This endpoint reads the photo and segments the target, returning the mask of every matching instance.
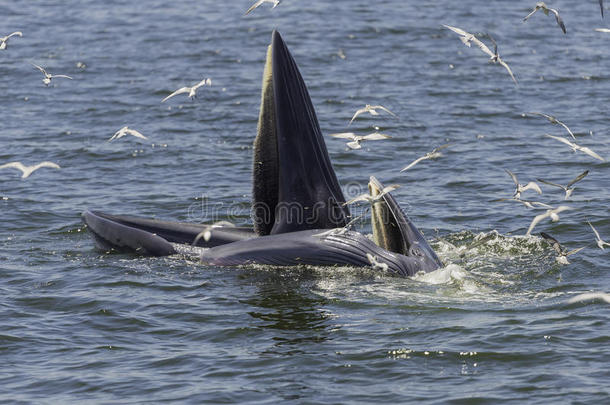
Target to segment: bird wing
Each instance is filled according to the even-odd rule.
[[[542,237],[550,242],[553,248],[558,254],[562,255],[564,251],[564,250],[558,240],[553,237],[550,235],[544,232],[539,232]]]
[[[528,114],[536,115],[544,117],[551,121],[555,119],[556,121],[555,117],[552,116],[544,113],[538,112],[529,112]]]
[[[601,32],[610,33],[610,29],[604,28],[596,28],[595,31]]]
[[[20,162],[9,162],[11,163],[4,164],[0,166],[0,169],[9,168],[14,168],[19,170],[23,172],[24,172],[28,169]]]
[[[510,170],[506,169],[505,170],[510,176],[517,187],[519,186],[519,184],[517,178]]]
[[[392,191],[401,187],[399,184],[392,184],[383,188],[382,192],[376,197],[379,197]]]
[[[46,70],[40,66],[32,63],[32,65],[38,69],[46,76],[47,74]]]
[[[500,58],[498,58],[498,62],[507,70],[515,84],[518,85],[518,84],[514,76],[512,71],[506,62],[505,62]]]
[[[58,169],[62,168],[57,164],[49,161],[44,161],[40,163],[36,165],[35,165],[33,169],[36,170],[39,168],[45,167]]]
[[[530,189],[532,189],[538,193],[538,194],[542,194],[542,190],[540,188],[535,182],[531,181],[521,190],[524,191]]]
[[[590,170],[586,170],[571,181],[567,184],[566,188],[568,188],[574,184],[581,180],[588,175],[589,171]]]
[[[568,126],[564,123],[556,119],[557,123],[559,124],[567,130],[571,137],[575,140],[576,140],[575,136],[574,135]]]
[[[429,158],[426,156],[424,156],[417,159],[405,167],[401,170],[399,171],[401,172],[405,171],[416,165],[418,163],[424,160]]]
[[[605,159],[587,147],[583,147],[578,145],[576,145],[576,148],[589,155],[601,161],[605,161]]]
[[[65,78],[70,79],[72,80],[73,78],[69,76],[65,75],[50,75],[51,78]]]
[[[551,209],[553,208],[549,205],[541,202],[534,201],[529,202],[533,205],[547,209]]]
[[[148,138],[136,130],[130,129],[128,128],[124,131],[127,133],[136,137],[143,139],[148,139]]]
[[[485,44],[474,36],[473,37],[472,41],[485,53],[489,56],[492,57],[496,56],[495,55]]]
[[[581,250],[585,248],[583,247],[581,247],[570,251],[566,253],[565,252],[565,256],[573,255],[573,254],[577,253]]]
[[[532,233],[531,232],[538,223],[544,219],[550,216],[550,212],[547,211],[546,213],[540,214],[535,217],[534,218],[531,223],[526,233],[526,236],[528,236]]]
[[[537,12],[539,8],[537,7],[535,7],[532,12],[530,12],[526,17],[525,16],[523,20],[524,22],[528,20],[531,16]]]
[[[203,86],[207,84],[210,85],[211,85],[211,80],[209,78],[205,78],[191,88],[195,89],[199,89],[198,88]]]
[[[363,136],[362,139],[365,140],[379,140],[391,138],[391,136],[385,134],[381,134],[381,133],[376,132]]]
[[[352,204],[356,202],[363,201],[369,201],[370,199],[370,198],[369,194],[363,194],[349,200],[343,204],[343,206]]]
[[[555,209],[552,211],[556,214],[557,214],[566,210],[570,210],[574,208],[567,206],[560,206]]]
[[[344,133],[338,133],[330,134],[329,136],[335,137],[338,138],[349,139],[354,140],[356,137],[355,133],[351,132],[346,132]]]
[[[565,187],[562,185],[548,181],[538,178],[537,177],[537,181],[538,181],[542,183],[557,187],[558,187],[565,190],[568,187]]]
[[[443,24],[444,27],[447,28],[461,36],[466,36],[473,35],[459,28]]]
[[[21,31],[18,31],[14,32],[7,36],[6,39],[11,38],[11,37],[16,35],[22,37],[23,35]]]
[[[598,232],[589,221],[588,223],[596,236],[597,239],[600,240],[601,240],[601,238]]]
[[[375,105],[377,106],[372,106],[372,109],[380,109],[387,112],[388,113],[394,116],[396,116],[397,115],[385,107],[381,105]]]
[[[245,15],[249,14],[250,12],[262,4],[265,0],[259,0],[253,4],[246,12]]]
[[[603,19],[604,16],[603,1],[604,0],[599,0],[601,15]]]
[[[579,146],[574,144],[568,140],[564,138],[559,137],[548,134],[544,134],[547,136],[555,139],[562,142],[571,147],[576,147]]]
[[[163,99],[162,102],[164,102],[168,99],[174,96],[181,94],[190,92],[190,88],[188,87],[183,87],[175,91]]]
[[[549,9],[555,16],[557,23],[565,34],[567,33],[567,31],[563,21],[560,16],[558,11],[554,9],[550,8]]]
[[[435,153],[441,150],[446,148],[452,144],[448,143],[443,145],[442,145],[433,149],[431,153]]]
[[[348,125],[350,125],[354,120],[357,116],[367,111],[368,109],[365,107],[356,111],[349,123]]]

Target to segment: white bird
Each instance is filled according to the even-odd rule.
[[[553,248],[557,253],[556,261],[561,264],[565,264],[565,265],[569,264],[567,257],[576,253],[585,248],[581,247],[570,251],[568,251],[563,247],[562,247],[558,240],[544,232],[539,233],[542,237],[550,242]]]
[[[381,110],[386,112],[396,117],[396,114],[391,111],[385,107],[381,105],[371,105],[367,104],[362,108],[357,110],[351,119],[348,125],[350,125],[354,120],[359,115],[367,112],[374,116],[376,116],[380,114],[375,110]]]
[[[211,239],[212,233],[213,228],[226,227],[236,227],[233,223],[226,221],[218,221],[213,224],[206,226],[206,228],[198,234],[196,236],[192,244],[194,247],[202,237],[207,243]]]
[[[363,136],[359,136],[352,132],[345,133],[341,133],[329,134],[333,137],[353,140],[347,143],[347,146],[352,149],[361,149],[361,142],[367,140],[379,140],[388,139],[392,137],[388,135],[376,132]]]
[[[520,200],[521,193],[527,190],[531,189],[535,191],[540,195],[543,193],[539,186],[535,182],[531,181],[524,186],[518,182],[517,177],[510,170],[506,169],[504,170],[509,174],[516,186],[515,193],[514,191],[513,197]]]
[[[574,135],[568,126],[564,123],[558,120],[554,116],[543,113],[537,112],[531,112],[528,114],[531,114],[541,116],[547,118],[550,123],[554,124],[558,124],[565,128],[571,137],[575,140],[576,140],[575,136]]]
[[[528,20],[531,16],[539,10],[541,10],[548,16],[550,11],[555,15],[556,21],[559,26],[565,34],[567,33],[565,25],[559,14],[559,13],[556,9],[550,8],[543,2],[537,2],[533,11],[526,16],[523,20],[524,22]]]
[[[475,43],[482,51],[490,57],[490,61],[494,63],[498,63],[504,67],[508,72],[515,84],[518,85],[512,71],[508,65],[500,57],[497,49],[497,45],[494,39],[489,34],[487,35],[494,44],[494,53],[482,42],[473,35],[459,28],[446,25],[442,25],[445,27],[460,35],[460,39],[466,46],[470,47],[471,42]]]
[[[205,78],[195,85],[191,87],[183,87],[175,91],[163,99],[162,102],[164,102],[170,98],[177,95],[185,93],[188,93],[188,97],[191,99],[196,98],[196,93],[198,89],[199,88],[207,84],[209,87],[211,84],[211,79],[209,78]]]
[[[535,201],[523,200],[519,198],[513,198],[502,198],[490,201],[492,202],[509,201],[515,201],[523,204],[527,207],[533,209],[538,208],[553,209],[550,205],[543,203]]]
[[[590,170],[587,170],[582,173],[572,180],[565,186],[555,183],[538,178],[537,180],[542,183],[546,184],[563,189],[565,192],[565,196],[564,200],[567,200],[572,194],[575,188],[570,186],[572,186],[573,185],[584,178],[584,177],[588,175],[589,171]]]
[[[583,152],[584,153],[601,161],[605,161],[605,159],[600,156],[589,148],[587,147],[583,147],[572,142],[564,138],[559,137],[547,134],[546,135],[546,136],[553,138],[561,142],[562,142],[571,147],[574,152],[579,151]]]
[[[377,270],[388,271],[389,267],[388,264],[378,261],[377,257],[367,252],[366,256],[373,269]]]
[[[367,201],[372,204],[376,203],[382,199],[384,195],[400,187],[400,185],[396,184],[391,184],[391,185],[384,187],[380,193],[375,196],[371,196],[370,194],[366,193],[356,197],[344,203],[343,206],[355,203],[361,201]]]
[[[264,3],[266,2],[271,3],[273,3],[272,9],[273,8],[280,4],[280,0],[259,0],[253,4],[246,12],[245,15],[249,14],[251,11],[260,6]]]
[[[572,209],[574,209],[568,206],[560,206],[554,209],[549,209],[543,214],[537,215],[532,221],[526,233],[526,236],[529,236],[536,225],[543,220],[549,217],[551,218],[552,222],[556,222],[560,219],[558,214],[563,211]]]
[[[607,33],[610,33],[610,29],[606,28],[596,28],[595,31]]]
[[[52,78],[66,78],[72,80],[72,77],[65,75],[56,75],[50,74],[43,68],[42,67],[35,64],[31,64],[38,69],[43,73],[44,77],[42,81],[47,87],[50,83]]]
[[[0,166],[0,169],[10,168],[14,168],[23,172],[21,178],[24,179],[30,176],[32,173],[40,168],[45,167],[51,168],[60,169],[60,166],[55,163],[47,161],[44,161],[36,165],[30,166],[26,166],[19,162],[11,162]]]
[[[609,246],[610,248],[610,243],[606,242],[603,240],[601,238],[598,232],[593,226],[590,222],[588,222],[596,237],[596,242],[598,247],[603,250],[605,249],[604,246]]]
[[[127,135],[131,135],[138,138],[144,139],[148,139],[148,138],[139,132],[135,130],[128,128],[128,126],[124,126],[113,135],[108,141],[109,142],[123,137]]]
[[[424,156],[420,157],[399,171],[401,172],[405,171],[416,165],[418,163],[424,160],[430,159],[434,159],[444,156],[439,151],[451,145],[449,144],[445,144],[441,146],[440,146],[425,154]]]
[[[22,32],[18,31],[17,31],[3,37],[0,37],[0,50],[5,50],[8,46],[8,41],[11,37],[16,36],[22,37],[23,36]]]
[[[610,294],[597,292],[592,292],[594,293],[586,293],[580,294],[569,299],[567,303],[573,303],[591,300],[601,300],[609,304],[610,304]]]

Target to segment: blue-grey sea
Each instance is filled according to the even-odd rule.
[[[610,404],[610,305],[603,299],[579,299],[581,293],[610,293],[610,248],[598,249],[590,224],[610,243],[610,34],[593,29],[610,27],[610,6],[602,20],[598,1],[553,1],[568,29],[564,36],[553,16],[538,12],[523,23],[535,1],[283,0],[275,9],[267,2],[246,16],[249,0],[219,2],[209,0],[141,1],[44,0],[40,1],[0,1],[0,37],[21,30],[0,53],[0,163],[53,161],[62,169],[42,168],[24,180],[16,169],[0,169],[0,403],[144,403],[361,404],[378,403],[465,404]],[[369,175],[403,186],[392,192],[447,266],[432,273],[404,279],[367,268],[332,267],[210,267],[180,256],[157,258],[97,251],[79,215],[86,209],[178,221],[205,222],[227,219],[244,226],[250,224],[252,144],[256,134],[263,64],[273,28],[281,32],[307,84],[336,174],[348,198],[366,190]],[[512,196],[515,187],[505,168],[515,173],[522,184],[539,178],[564,185],[587,169],[569,201],[560,188],[541,183],[543,195],[528,189],[521,198],[570,207],[557,222],[541,221],[529,237],[524,236],[534,216],[545,212],[512,201],[491,202]],[[507,71],[474,46],[467,48],[444,24],[460,27],[491,45],[484,33],[492,35],[519,83],[516,87]],[[571,128],[578,144],[597,152],[606,162],[577,151],[545,134],[571,139],[565,129],[529,112],[551,113]],[[358,151],[328,134],[351,131],[364,135],[377,129],[393,138],[363,143]],[[564,266],[539,232],[548,232],[570,250],[582,247]],[[190,100],[183,94],[161,102],[170,92],[208,77],[213,81]],[[441,158],[425,160],[401,174],[400,169],[435,147],[449,143]],[[381,104],[396,114],[360,115],[348,126],[354,112],[366,104]],[[123,125],[141,131],[149,140],[129,136],[107,142]],[[47,88],[34,64],[74,79],[55,78]],[[361,232],[370,233],[369,218],[356,225]]]

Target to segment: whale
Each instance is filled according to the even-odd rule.
[[[187,251],[196,239],[197,254],[202,263],[215,266],[234,266],[256,264],[279,266],[309,265],[318,266],[369,266],[393,274],[406,277],[440,268],[442,263],[423,235],[407,216],[391,193],[382,193],[383,184],[371,175],[367,186],[371,196],[378,196],[371,205],[371,220],[372,236],[351,230],[352,217],[331,162],[308,90],[295,61],[278,31],[274,30],[268,47],[263,75],[258,125],[253,147],[251,227],[209,227],[209,225],[148,219],[129,215],[117,215],[91,210],[82,213],[82,220],[93,237],[96,248],[106,251],[112,250],[150,256],[166,256]],[[212,229],[207,238],[197,238],[205,229]]]

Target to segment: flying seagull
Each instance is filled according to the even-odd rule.
[[[604,250],[604,246],[609,246],[610,248],[610,243],[606,242],[603,240],[601,238],[598,232],[593,226],[590,222],[588,222],[596,237],[596,241],[597,245],[600,249]]]
[[[600,156],[596,153],[587,147],[583,147],[572,142],[564,138],[559,137],[547,134],[545,135],[552,138],[553,138],[561,142],[562,142],[571,147],[574,152],[578,150],[584,153],[601,161],[605,161],[605,159]]]
[[[385,107],[381,105],[371,105],[367,104],[362,108],[357,110],[350,121],[348,125],[350,125],[354,120],[359,115],[367,112],[374,116],[380,115],[379,114],[376,110],[380,109],[396,117],[396,114],[395,114]]]
[[[510,170],[506,169],[504,170],[509,174],[516,186],[515,193],[514,191],[513,197],[520,200],[521,193],[527,190],[531,189],[537,192],[539,195],[543,193],[539,186],[535,182],[531,181],[524,186],[519,183],[517,178],[515,174],[513,174]]]
[[[135,130],[128,128],[128,126],[124,126],[113,135],[108,141],[109,142],[123,137],[127,135],[131,135],[138,138],[144,139],[148,139],[148,138],[139,132]]]
[[[545,239],[550,242],[553,248],[557,252],[558,256],[556,258],[557,262],[561,264],[569,264],[567,257],[576,253],[585,248],[581,247],[570,251],[568,251],[563,247],[562,247],[558,240],[548,234],[544,232],[540,232],[540,235]]]
[[[345,133],[341,133],[329,134],[333,137],[346,139],[350,139],[352,141],[347,143],[347,146],[352,149],[361,149],[361,142],[367,140],[379,140],[391,138],[391,136],[383,134],[376,132],[363,136],[359,136],[352,132]]]
[[[567,33],[565,25],[559,14],[559,13],[556,9],[550,8],[543,2],[537,2],[533,11],[526,16],[523,20],[524,22],[528,20],[531,16],[539,10],[543,10],[544,14],[548,16],[550,12],[554,14],[556,19],[557,23],[562,30],[565,35]]]
[[[49,74],[45,69],[40,66],[33,64],[32,65],[38,69],[43,73],[44,77],[42,81],[47,87],[50,83],[52,78],[65,78],[73,80],[72,79],[72,77],[65,75],[57,75]]]
[[[212,234],[212,230],[215,228],[222,227],[234,227],[236,226],[232,223],[227,221],[218,221],[213,224],[206,226],[202,232],[201,232],[197,235],[192,243],[194,247],[200,239],[203,238],[207,243],[211,238]]]
[[[549,217],[551,218],[552,222],[556,222],[560,219],[558,214],[563,211],[568,210],[573,208],[567,206],[560,206],[554,209],[549,209],[543,214],[537,215],[532,221],[526,233],[526,236],[529,236],[536,225],[541,221]]]
[[[582,173],[572,180],[565,186],[555,183],[538,178],[537,180],[542,183],[546,184],[563,189],[565,192],[565,198],[563,199],[567,200],[572,194],[575,188],[570,186],[572,186],[576,183],[581,180],[586,176],[588,175],[589,171],[590,170],[587,170]]]
[[[445,27],[460,35],[460,39],[465,45],[469,47],[471,46],[471,42],[478,46],[482,51],[490,57],[490,61],[494,63],[498,63],[501,65],[507,70],[515,84],[518,85],[518,84],[509,66],[500,58],[495,40],[488,33],[487,35],[494,44],[494,52],[491,51],[483,42],[478,39],[472,34],[465,31],[459,28],[446,25],[442,25]]]
[[[424,156],[420,157],[405,167],[399,172],[401,172],[405,171],[416,165],[418,163],[424,160],[431,159],[435,159],[443,156],[441,152],[438,152],[441,150],[451,145],[449,144],[445,144],[441,146],[440,146],[425,154]]]
[[[396,184],[391,184],[391,185],[384,187],[380,193],[375,196],[371,196],[370,194],[366,193],[349,200],[343,204],[343,206],[352,204],[356,202],[363,201],[367,201],[372,204],[373,204],[381,200],[384,195],[400,187],[400,185]]]
[[[4,50],[7,49],[8,45],[8,41],[11,37],[16,36],[22,37],[23,36],[22,32],[18,31],[17,31],[3,37],[0,37],[0,50]]]
[[[252,11],[256,8],[260,6],[264,3],[266,2],[271,3],[273,3],[272,9],[273,8],[280,4],[280,0],[259,0],[253,4],[246,12],[245,15],[249,14]]]
[[[211,78],[207,78],[200,81],[200,82],[195,85],[191,87],[183,87],[175,91],[163,99],[162,102],[164,102],[170,98],[177,95],[185,93],[188,93],[188,97],[191,99],[196,98],[196,93],[198,89],[199,88],[207,84],[209,87],[211,84]]]
[[[554,116],[543,113],[537,112],[531,112],[528,114],[531,114],[541,116],[547,118],[550,123],[554,124],[558,124],[565,128],[571,137],[575,140],[577,140],[576,139],[574,135],[568,126],[564,123],[558,120]]]
[[[23,172],[21,178],[24,179],[30,176],[32,173],[40,168],[45,167],[51,168],[60,169],[60,166],[55,163],[47,161],[44,161],[36,165],[30,166],[26,166],[19,162],[11,162],[0,166],[0,169],[10,168],[14,168]]]

